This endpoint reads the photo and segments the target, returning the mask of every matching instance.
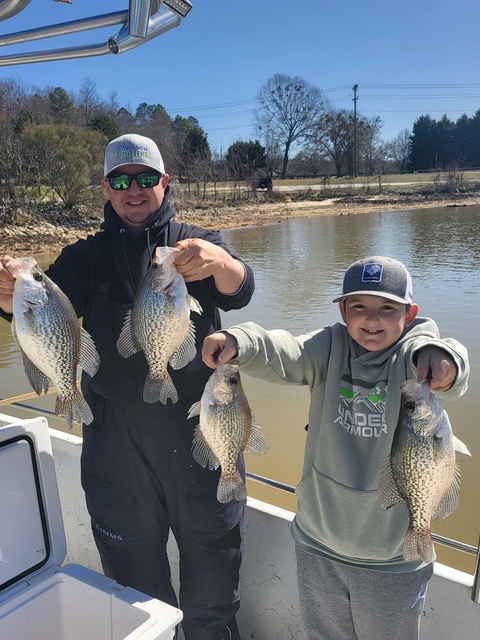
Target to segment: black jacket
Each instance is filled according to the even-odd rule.
[[[148,366],[142,352],[124,360],[118,353],[116,346],[126,312],[133,304],[135,292],[147,270],[156,246],[173,246],[177,240],[188,238],[202,238],[228,250],[219,233],[173,221],[175,211],[169,202],[168,186],[162,205],[144,236],[134,236],[127,231],[109,201],[105,206],[102,231],[65,248],[46,274],[61,287],[72,303],[86,330],[92,335],[101,359],[100,369],[92,380],[85,373],[81,382],[84,394],[94,393],[124,405],[141,399]],[[186,368],[171,373],[180,398],[193,395],[199,397],[211,371],[201,361],[200,353],[203,339],[210,333],[221,328],[219,309],[226,310],[244,307],[251,299],[254,289],[253,271],[246,264],[246,277],[239,291],[232,295],[224,295],[216,289],[213,277],[187,285],[189,294],[198,300],[203,310],[201,315],[191,313],[196,329],[197,356]]]

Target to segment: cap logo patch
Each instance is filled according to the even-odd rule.
[[[148,149],[144,146],[138,145],[133,146],[131,145],[119,145],[116,150],[118,159],[132,158],[130,159],[136,158],[149,159],[149,153]]]
[[[370,283],[373,282],[377,282],[377,283],[381,282],[383,269],[383,265],[379,264],[372,263],[364,265],[362,273],[361,281]]]

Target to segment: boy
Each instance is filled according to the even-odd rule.
[[[384,511],[376,499],[380,473],[389,456],[400,407],[400,384],[409,378],[428,379],[431,388],[443,398],[456,399],[466,391],[469,371],[467,350],[454,339],[441,339],[436,324],[428,318],[417,318],[418,306],[414,303],[411,278],[404,264],[392,258],[374,256],[353,263],[345,272],[342,294],[336,298],[343,321],[298,338],[283,330],[267,331],[252,323],[244,323],[205,338],[202,355],[204,362],[212,368],[233,358],[245,373],[272,382],[310,386],[311,400],[302,479],[297,488],[297,512],[291,527],[296,546],[297,568],[301,611],[306,640],[417,640],[427,586],[433,571],[433,563],[426,565],[420,560],[406,561],[401,553],[409,518],[404,502]]]

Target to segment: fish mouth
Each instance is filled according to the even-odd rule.
[[[35,307],[39,307],[43,305],[42,304],[40,301],[33,300],[27,299],[29,298],[24,298],[27,303],[31,306]]]

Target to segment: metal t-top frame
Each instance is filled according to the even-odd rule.
[[[129,0],[128,9],[48,26],[41,27],[0,36],[0,47],[38,41],[43,39],[89,31],[99,28],[104,28],[116,25],[122,25],[119,31],[105,42],[55,49],[49,49],[24,53],[0,56],[0,66],[9,66],[23,64],[80,58],[122,53],[135,48],[177,26],[193,7],[189,0]],[[32,0],[0,0],[0,22],[20,13]],[[70,5],[73,0],[54,0]]]

